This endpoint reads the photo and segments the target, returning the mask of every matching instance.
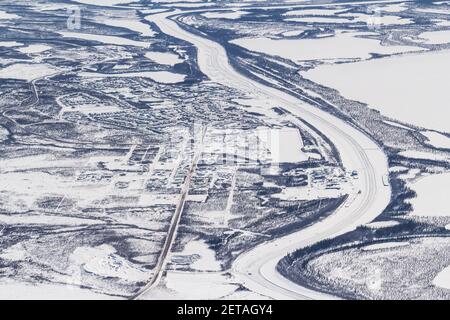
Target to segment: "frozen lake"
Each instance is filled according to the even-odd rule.
[[[367,38],[372,33],[337,31],[334,36],[314,39],[273,39],[264,37],[250,38],[241,38],[230,41],[230,43],[238,45],[251,51],[263,53],[270,55],[277,56],[297,62],[309,60],[327,60],[350,59],[370,59],[371,53],[386,54],[391,54],[422,50],[421,48],[410,46],[383,46],[379,40]],[[312,18],[316,20],[319,18]]]
[[[344,97],[366,103],[372,108],[376,109],[386,116],[419,126],[446,132],[450,132],[449,111],[446,101],[450,100],[449,84],[450,80],[450,50],[436,52],[401,56],[354,63],[334,65],[323,65],[301,74],[306,78],[331,88],[337,89]]]

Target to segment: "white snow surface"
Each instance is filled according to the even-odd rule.
[[[272,195],[273,197],[279,199],[287,201],[298,201],[302,200],[307,201],[315,200],[321,198],[337,198],[347,193],[345,189],[322,189],[306,187],[285,187],[280,193]]]
[[[116,27],[124,28],[138,33],[146,37],[154,37],[157,33],[152,29],[150,25],[140,21],[137,21],[138,18],[136,16],[136,20],[122,19],[111,19],[113,18],[99,20],[101,23],[105,25]]]
[[[288,18],[283,21],[285,21],[289,22],[310,23],[322,23],[326,24],[331,23],[346,23],[350,22],[350,20],[343,18],[339,18],[338,16],[334,17],[329,16],[331,17],[300,17]]]
[[[450,121],[448,121],[448,106],[444,101],[450,101],[450,91],[448,87],[450,80],[450,49],[436,52],[430,52],[392,57],[354,63],[348,63],[336,65],[323,65],[301,74],[306,78],[320,84],[336,89],[346,98],[366,103],[371,107],[376,109],[386,116],[422,127],[438,130],[445,132],[450,132]]]
[[[425,136],[429,140],[427,143],[436,148],[450,149],[450,138],[440,133],[433,131],[424,131],[420,133]]]
[[[177,55],[173,53],[167,52],[146,52],[145,57],[159,64],[164,65],[169,65],[173,66],[176,64],[183,62],[183,60]]]
[[[401,124],[397,122],[386,120],[383,121],[383,122],[389,125],[404,129],[410,131],[414,130],[412,129],[411,128]]]
[[[109,44],[125,46],[133,46],[147,48],[150,46],[150,43],[146,42],[132,40],[122,37],[117,36],[101,35],[84,33],[72,32],[59,32],[63,37],[80,39],[100,42],[105,44]]]
[[[21,225],[29,225],[33,224],[42,225],[57,225],[76,226],[97,224],[101,224],[105,222],[99,220],[78,218],[77,217],[50,215],[26,214],[20,214],[8,215],[0,214],[0,224]]]
[[[277,116],[276,112],[271,109],[277,106],[275,101],[271,101],[267,99],[249,98],[242,99],[238,98],[237,99],[233,99],[232,101],[237,103],[240,105],[245,107],[249,112],[253,112],[262,114],[268,117],[268,118],[272,118]]]
[[[418,35],[421,38],[425,40],[424,43],[429,44],[435,44],[433,45],[440,44],[445,44],[450,43],[450,30],[441,30],[437,31],[434,31],[424,32]]]
[[[0,142],[6,140],[9,134],[8,130],[5,128],[1,126],[0,127]]]
[[[295,128],[284,127],[280,129],[274,129],[266,130],[262,129],[258,130],[258,138],[267,146],[270,151],[271,159],[273,163],[294,163],[306,161],[310,158],[302,151],[303,143],[299,130]]]
[[[341,9],[310,9],[306,8],[302,10],[295,10],[289,11],[282,15],[287,16],[295,16],[312,15],[329,16],[333,16],[337,14],[338,13],[344,11]]]
[[[447,266],[447,267],[437,274],[433,281],[432,280],[433,285],[446,289],[450,290],[450,266]]]
[[[58,71],[57,69],[49,65],[45,64],[36,64],[19,63],[15,64],[9,65],[8,66],[0,70],[0,78],[7,79],[12,79],[25,80],[29,81],[51,75],[57,73]]]
[[[122,257],[116,254],[116,250],[110,245],[103,244],[97,247],[78,247],[70,256],[71,261],[83,267],[88,272],[104,277],[109,277],[118,278],[126,282],[134,282],[145,281],[149,279],[149,273],[140,269]]]
[[[44,52],[49,50],[53,48],[51,47],[46,45],[38,44],[34,44],[21,48],[17,49],[22,53],[28,54],[32,54]]]
[[[100,6],[111,6],[125,4],[131,3],[139,1],[140,0],[72,0],[72,2],[76,2],[77,3],[93,5]]]
[[[26,259],[29,255],[26,249],[23,244],[19,243],[18,243],[7,248],[0,253],[0,258],[5,260],[14,261],[22,261]]]
[[[233,11],[231,12],[211,12],[203,13],[202,16],[207,18],[210,19],[225,19],[234,20],[238,19],[247,14],[248,14],[248,12],[242,11]]]
[[[379,243],[366,246],[362,247],[361,249],[364,251],[370,251],[375,250],[388,249],[406,246],[410,245],[410,243],[406,242],[382,242],[384,243]]]
[[[2,10],[0,10],[0,20],[7,20],[20,18],[19,16],[15,14],[11,14],[6,12]]]
[[[367,14],[359,13],[346,13],[339,16],[350,18],[352,23],[364,23],[368,25],[376,26],[399,25],[404,25],[413,23],[413,20],[392,15],[384,15],[376,16]]]
[[[229,63],[225,49],[217,43],[190,33],[182,29],[174,22],[166,18],[171,13],[164,13],[152,17],[152,21],[156,23],[162,32],[193,43],[198,49],[198,60],[200,68],[211,80],[237,89],[262,98],[276,99],[287,110],[309,122],[329,138],[340,152],[344,167],[349,170],[353,168],[366,168],[369,175],[361,175],[357,182],[363,191],[329,217],[307,228],[272,242],[265,243],[239,256],[232,265],[232,273],[237,281],[242,281],[249,290],[275,298],[321,297],[329,296],[306,289],[295,284],[280,275],[275,268],[278,261],[288,253],[294,251],[300,247],[310,245],[326,238],[347,232],[362,224],[372,221],[386,206],[389,202],[391,193],[390,188],[383,185],[381,177],[388,172],[386,156],[380,148],[364,134],[348,124],[326,112],[305,103],[285,93],[246,78],[234,70]],[[376,193],[371,195],[371,190]],[[361,210],[362,205],[365,209]]]
[[[17,283],[10,281],[4,283],[0,283],[0,299],[11,300],[103,300],[118,299],[114,297],[101,294],[88,289],[83,289],[75,286],[65,285],[40,284],[36,285],[21,283]]]
[[[186,245],[184,249],[179,255],[199,255],[199,258],[194,261],[191,265],[192,269],[200,271],[221,271],[221,267],[220,263],[216,259],[214,250],[211,250],[205,242],[200,240],[194,240],[196,241],[191,241]]]
[[[450,10],[441,9],[435,8],[419,8],[414,11],[425,13],[432,14],[438,14],[443,15],[450,14]]]
[[[199,3],[206,2],[203,0],[151,0],[151,2],[156,3],[176,3],[180,2],[189,3]]]
[[[168,84],[177,83],[184,81],[185,75],[175,73],[167,71],[144,71],[142,72],[134,72],[124,73],[110,74],[106,74],[91,72],[82,72],[78,75],[85,77],[100,78],[112,77],[110,78],[116,77],[120,78],[127,77],[136,77],[149,78],[157,82],[162,83]]]
[[[398,153],[401,156],[414,159],[423,159],[437,161],[443,161],[448,162],[450,159],[449,157],[443,154],[435,152],[418,151],[412,150],[408,150],[406,151],[402,151]]]
[[[182,299],[218,299],[231,294],[238,288],[238,286],[230,283],[229,279],[222,274],[218,273],[200,273],[182,272],[168,271],[167,273],[166,284],[167,288],[176,292],[175,297]]]
[[[369,33],[338,31],[335,36],[315,39],[272,39],[263,37],[253,38],[241,38],[230,41],[232,43],[238,45],[252,51],[264,53],[270,55],[277,56],[297,62],[308,60],[321,60],[352,59],[367,59],[371,57],[371,53],[386,54],[391,54],[422,50],[421,48],[406,46],[382,46],[379,40],[364,38],[365,35],[369,35]]]
[[[406,3],[394,3],[396,4],[385,5],[387,6],[380,7],[380,10],[384,12],[395,13],[401,12],[406,10],[407,8],[407,7]]]
[[[367,227],[373,229],[383,228],[395,226],[399,224],[399,222],[394,220],[390,220],[392,221],[382,221],[374,222],[364,225]]]

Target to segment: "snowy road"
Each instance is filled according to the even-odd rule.
[[[169,18],[173,13],[166,12],[146,18],[155,23],[164,33],[191,43],[198,48],[198,63],[201,71],[213,81],[234,88],[262,99],[274,101],[285,109],[308,122],[329,138],[339,152],[344,166],[347,171],[357,170],[360,178],[356,180],[357,188],[362,192],[355,197],[351,197],[333,214],[327,218],[307,228],[284,237],[262,244],[240,256],[234,263],[231,271],[234,277],[249,289],[263,295],[278,299],[332,298],[297,285],[280,275],[275,268],[277,262],[287,254],[295,250],[344,233],[353,230],[358,226],[371,221],[382,212],[389,202],[391,193],[390,187],[383,184],[383,176],[388,174],[387,159],[380,147],[367,136],[349,124],[332,115],[279,90],[269,87],[247,78],[236,71],[229,63],[225,49],[218,43],[185,31]]]

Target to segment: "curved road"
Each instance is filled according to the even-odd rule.
[[[379,215],[389,203],[391,192],[390,187],[383,184],[383,177],[389,173],[386,156],[379,146],[367,136],[348,123],[326,112],[281,91],[251,80],[237,72],[229,63],[225,49],[219,44],[208,39],[187,32],[171,19],[178,12],[165,12],[160,14],[149,16],[147,20],[153,22],[166,34],[192,43],[198,49],[198,63],[201,70],[211,81],[235,88],[247,94],[273,101],[288,111],[310,123],[328,137],[340,153],[344,168],[348,171],[358,170],[359,176],[355,182],[357,190],[362,191],[350,198],[331,216],[313,225],[295,233],[262,244],[238,257],[231,269],[233,276],[250,290],[275,299],[333,298],[297,285],[280,275],[275,269],[277,262],[292,251],[353,230],[358,226],[369,222]]]

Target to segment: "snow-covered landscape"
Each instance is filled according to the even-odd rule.
[[[0,4],[0,250],[0,299],[264,300],[271,299],[450,299],[450,210],[446,201],[450,191],[450,93],[450,1],[312,1],[104,0],[3,0]]]

